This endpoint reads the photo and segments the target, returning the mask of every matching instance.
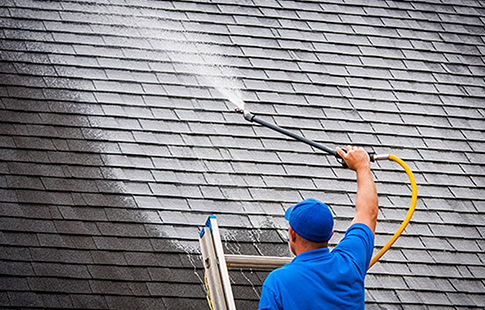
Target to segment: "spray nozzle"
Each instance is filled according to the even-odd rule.
[[[254,121],[255,116],[251,113],[250,112],[246,112],[244,109],[240,108],[236,108],[235,110],[238,114],[239,113],[243,114],[244,118],[249,121],[251,122]]]

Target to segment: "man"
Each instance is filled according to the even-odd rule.
[[[374,236],[378,212],[377,193],[371,172],[369,156],[362,148],[347,146],[346,152],[339,148],[335,150],[344,159],[350,169],[356,171],[357,181],[356,214],[344,237],[330,253],[327,243],[333,234],[333,216],[326,204],[314,199],[307,199],[289,208],[284,216],[289,222],[289,243],[291,251],[296,257],[288,264],[270,273],[264,282],[258,310],[276,309],[293,310],[343,309],[356,309],[363,310],[365,306],[364,278],[371,259],[374,243]]]

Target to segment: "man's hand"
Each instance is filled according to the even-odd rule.
[[[337,146],[336,151],[345,161],[349,169],[356,171],[363,169],[370,169],[370,158],[366,151],[363,148],[347,145],[346,152]]]

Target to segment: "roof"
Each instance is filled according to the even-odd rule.
[[[260,126],[246,122],[229,101],[245,102],[245,108],[262,118],[332,148],[352,143],[378,153],[393,153],[406,161],[417,177],[419,193],[418,207],[410,224],[389,252],[370,271],[366,279],[366,309],[483,309],[485,305],[485,100],[485,4],[480,1],[383,1],[199,0],[183,1],[114,0],[72,1],[4,0],[0,6],[0,160],[0,306],[4,309],[207,309],[197,232],[209,214],[217,215],[227,253],[288,256],[284,210],[302,198],[315,197],[327,202],[336,216],[335,245],[352,220],[356,186],[353,172],[340,168],[334,158]],[[380,208],[376,241],[377,249],[387,241],[406,214],[410,199],[408,180],[402,169],[389,161],[373,164]],[[231,271],[237,310],[256,308],[265,272]]]

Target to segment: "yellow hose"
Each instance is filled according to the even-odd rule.
[[[369,265],[369,269],[381,258],[394,243],[399,237],[406,227],[410,221],[415,209],[417,202],[417,185],[413,173],[409,167],[399,158],[393,155],[389,155],[387,158],[396,162],[402,166],[405,170],[410,180],[412,189],[412,197],[410,206],[407,214],[405,218],[398,229],[395,233],[382,249],[373,257]]]

